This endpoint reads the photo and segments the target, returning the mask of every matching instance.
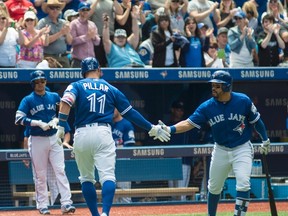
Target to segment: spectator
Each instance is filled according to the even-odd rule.
[[[229,66],[230,60],[229,62],[230,58],[231,50],[229,45],[228,42],[227,34],[228,32],[228,28],[224,27],[222,27],[218,29],[217,36],[218,52],[218,56],[225,59],[225,65]]]
[[[114,41],[113,40],[114,34],[114,28],[115,18],[114,20],[115,15],[119,15],[123,14],[123,10],[120,4],[117,0],[110,1],[96,0],[91,6],[91,14],[92,14],[90,18],[96,25],[98,29],[98,32],[101,38],[100,43],[98,46],[94,46],[94,51],[95,55],[101,66],[102,67],[106,67],[107,65],[107,61],[103,44],[103,24],[104,26],[103,19],[103,14],[107,15],[112,18],[110,19],[109,20],[109,30],[110,40]]]
[[[194,1],[190,1],[188,5],[188,12],[190,16],[190,17],[194,17],[196,19],[197,23],[203,22],[204,24],[208,25],[209,28],[214,28],[212,29],[217,30],[217,24],[220,20],[220,18],[216,12],[216,10],[219,4],[218,2],[214,2],[207,0],[192,0]]]
[[[181,49],[179,63],[181,67],[205,67],[204,52],[208,50],[209,45],[210,37],[202,37],[195,18],[189,17],[188,16],[185,20],[184,31],[185,29],[185,35],[190,42],[190,44],[189,48],[185,49]]]
[[[173,43],[175,39],[172,34],[171,24],[170,20],[170,16],[166,14],[161,14],[158,19],[157,26],[158,26],[156,30],[152,32],[152,44],[154,48],[154,54],[152,63],[152,67],[177,67],[178,65],[178,60],[177,60],[175,51],[180,48]]]
[[[279,56],[279,49],[283,49],[285,48],[285,44],[279,34],[280,26],[280,24],[275,24],[275,20],[273,15],[268,14],[263,17],[262,21],[263,31],[259,33],[259,35],[257,39],[258,46],[259,66],[263,67],[266,66],[276,66],[280,63]]]
[[[201,37],[209,37],[210,42],[211,42],[215,41],[216,37],[215,39],[214,33],[213,35],[214,30],[213,28],[209,28],[208,25],[207,25],[203,23],[199,23],[197,24],[199,31],[200,29]]]
[[[153,57],[154,53],[154,49],[151,38],[152,38],[152,31],[154,31],[157,27],[158,26],[154,26],[151,30],[150,36],[151,37],[145,40],[140,44],[138,49],[138,53],[140,57],[142,62],[147,66],[152,66]]]
[[[84,58],[89,57],[95,57],[94,48],[94,46],[99,45],[100,41],[100,38],[98,34],[98,30],[94,22],[88,20],[89,13],[90,9],[90,4],[89,4],[85,2],[81,2],[78,7],[79,17],[71,22],[70,26],[71,30],[71,34],[73,38],[72,47],[72,60],[71,67],[76,68],[80,68],[81,66],[81,62]]]
[[[150,39],[150,34],[152,30],[152,29],[156,24],[157,26],[156,18],[155,14],[151,13],[149,13],[146,17],[145,22],[142,26],[141,30],[142,36],[142,41],[144,41],[148,39],[149,37]]]
[[[142,3],[138,6],[134,4],[132,6],[132,4],[131,0],[122,0],[121,5],[123,12],[124,13],[120,15],[116,15],[115,20],[115,30],[120,29],[124,29],[126,32],[128,38],[132,33],[132,24],[133,20],[131,12],[132,13],[133,10],[133,13],[137,15],[136,16],[137,20],[141,20],[140,21],[142,25],[145,21],[145,15],[142,11],[143,4]]]
[[[67,56],[69,54],[67,51],[67,44],[71,45],[73,39],[70,33],[70,26],[69,22],[65,21],[64,19],[60,19],[59,16],[65,5],[65,4],[57,0],[49,0],[42,4],[42,8],[43,12],[47,13],[48,15],[40,20],[37,25],[37,29],[41,29],[47,25],[51,27],[49,34],[49,45],[44,48],[44,57],[52,57],[56,59],[65,68],[70,68],[70,64],[69,60]]]
[[[118,110],[115,108],[114,112],[112,128],[112,135],[115,142],[116,148],[130,147],[135,145],[135,139],[134,128],[131,122],[122,117]],[[116,184],[117,188],[124,189],[131,189],[131,182],[117,182]],[[131,197],[119,197],[117,200],[118,203],[130,203],[132,202]]]
[[[278,0],[271,0],[267,1],[267,11],[262,13],[261,18],[262,19],[268,12],[268,14],[272,14],[274,16],[275,22],[281,24],[281,25],[285,25],[284,14],[284,9],[282,3]],[[262,24],[262,21],[261,22]]]
[[[63,15],[63,18],[67,21],[72,22],[75,18],[76,20],[79,16],[79,12],[76,11],[72,9],[69,9],[65,11]]]
[[[240,67],[252,67],[254,66],[253,59],[253,50],[255,50],[256,46],[256,42],[255,42],[252,29],[248,27],[245,19],[246,17],[245,13],[243,11],[239,11],[235,14],[234,18],[236,21],[236,26],[234,27],[229,29],[228,34],[228,42],[231,48],[230,63],[229,67],[231,68]]]
[[[180,0],[166,0],[165,7],[165,11],[170,15],[171,27],[171,28],[173,32],[180,32],[182,35],[184,32],[184,21],[187,11],[188,4],[188,0],[184,0],[182,5],[181,3],[180,5]]]
[[[208,51],[204,53],[204,56],[206,67],[215,68],[224,68],[225,66],[225,58],[219,58],[223,56],[218,56],[218,45],[216,41],[211,43],[210,44]]]
[[[104,48],[107,58],[109,67],[144,67],[145,64],[142,62],[136,50],[139,42],[139,27],[137,21],[136,14],[132,12],[133,22],[133,32],[127,39],[127,32],[123,29],[118,29],[115,31],[113,43],[110,39],[109,30],[109,17],[104,15],[103,19],[104,24],[103,31],[103,42]]]
[[[78,18],[79,16],[79,12],[72,9],[69,9],[65,11],[63,15],[63,17],[67,22],[71,23],[73,20]],[[69,60],[70,64],[71,63],[72,59],[71,51],[72,45],[68,45],[67,43],[67,51],[68,55],[67,56]]]
[[[9,12],[10,16],[13,20],[18,21],[22,18],[23,19],[25,13],[28,9],[32,7],[33,9],[33,5],[30,1],[26,0],[9,0],[5,2],[5,4]]]
[[[253,32],[258,32],[258,13],[256,5],[252,2],[250,1],[246,1],[248,2],[245,2],[242,8],[243,12],[247,15],[248,23],[248,27],[253,29],[255,31]]]
[[[10,28],[11,24],[9,21],[9,16],[4,12],[6,11],[2,10],[0,12],[0,68],[15,68],[16,66],[17,51],[16,48],[18,45],[22,45],[24,42],[24,38],[22,32],[18,23],[15,23],[15,28],[11,27]]]
[[[217,11],[216,12],[220,18],[219,23],[218,21],[217,26],[218,28],[223,27],[225,27],[229,29],[229,28],[234,27],[235,23],[234,19],[233,19],[235,14],[237,11],[236,5],[234,1],[232,0],[221,0],[220,4],[220,8],[215,10]]]
[[[44,53],[43,52],[44,46],[48,46],[49,44],[49,37],[50,27],[48,26],[43,27],[41,30],[38,30],[34,27],[36,26],[38,21],[36,15],[34,11],[28,10],[24,15],[24,21],[23,25],[24,29],[22,31],[24,38],[24,44],[20,46],[20,51],[18,59],[17,66],[19,68],[36,68],[37,64],[42,61],[44,57]]]

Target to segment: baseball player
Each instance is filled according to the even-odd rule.
[[[89,57],[81,61],[81,72],[84,79],[78,81],[70,84],[65,91],[60,103],[59,118],[59,124],[57,134],[58,138],[63,138],[64,134],[64,125],[68,118],[71,107],[74,106],[75,112],[75,119],[74,124],[76,129],[74,135],[74,144],[73,144],[76,162],[80,173],[80,180],[82,188],[82,192],[92,216],[99,216],[97,205],[97,196],[94,185],[95,179],[94,171],[96,166],[99,176],[99,180],[102,186],[102,198],[103,206],[101,216],[108,216],[111,208],[115,191],[116,185],[115,173],[116,149],[114,140],[113,140],[111,127],[114,110],[116,107],[121,115],[130,121],[142,128],[149,131],[149,135],[161,141],[169,141],[170,137],[169,133],[162,129],[160,125],[153,125],[131,106],[126,96],[116,88],[101,78],[102,72],[96,59]]]
[[[194,128],[200,129],[202,125],[208,122],[212,130],[213,137],[215,142],[214,149],[212,153],[211,164],[209,173],[208,188],[208,216],[215,216],[220,195],[226,178],[231,169],[234,171],[236,179],[236,189],[237,193],[234,216],[245,216],[248,207],[250,195],[250,178],[254,153],[252,145],[250,141],[254,127],[263,140],[259,152],[267,154],[270,146],[270,142],[267,136],[265,126],[255,106],[252,102],[249,97],[242,93],[232,92],[232,78],[228,72],[219,70],[214,72],[210,81],[212,84],[212,98],[202,103],[189,118],[169,127],[164,125],[162,127],[172,134],[185,132]]]
[[[32,164],[35,174],[35,182],[36,200],[37,208],[41,214],[45,215],[50,214],[48,207],[49,203],[47,185],[47,173],[48,162],[49,160],[56,175],[58,188],[61,195],[61,209],[62,213],[75,213],[75,208],[72,204],[70,186],[64,170],[64,154],[63,147],[59,145],[61,140],[57,140],[56,129],[58,120],[56,117],[56,104],[60,102],[59,94],[50,92],[45,90],[46,82],[46,77],[44,72],[40,70],[31,72],[31,85],[34,91],[30,94],[23,98],[17,110],[15,124],[17,125],[30,126],[30,136],[27,144],[30,146],[30,155]]]
[[[114,112],[112,128],[112,135],[116,145],[116,148],[129,147],[134,146],[135,144],[135,139],[134,128],[131,122],[130,122],[121,116],[121,115],[117,109],[115,109]],[[118,182],[117,180],[117,187],[123,189],[131,189],[131,182]],[[116,201],[119,203],[131,203],[131,197],[119,197]]]

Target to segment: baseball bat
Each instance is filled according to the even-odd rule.
[[[263,154],[262,157],[263,164],[266,177],[267,184],[268,190],[269,201],[270,207],[271,216],[278,216],[276,205],[274,197],[274,194],[272,189],[270,180],[270,176],[268,168],[267,158],[265,154]]]

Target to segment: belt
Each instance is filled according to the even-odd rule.
[[[63,57],[68,55],[68,53],[64,53],[60,54],[48,54],[46,55],[58,57]],[[45,55],[45,54],[44,53],[44,55]]]
[[[77,129],[85,127],[89,127],[100,126],[104,126],[109,127],[109,124],[107,123],[93,123],[89,124],[76,126],[76,130]]]

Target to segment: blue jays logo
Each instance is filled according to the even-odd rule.
[[[159,74],[164,78],[168,75],[167,71],[163,71]]]
[[[244,122],[241,122],[237,127],[232,130],[235,131],[239,132],[240,135],[242,135],[245,128],[245,126]]]

